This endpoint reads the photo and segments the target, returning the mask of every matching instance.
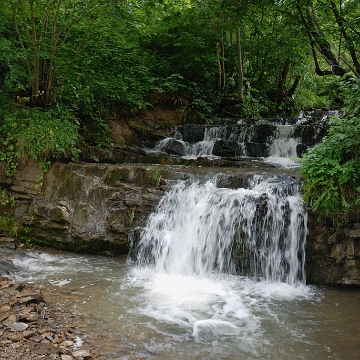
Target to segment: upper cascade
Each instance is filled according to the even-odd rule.
[[[200,157],[214,158],[218,157],[233,158],[245,157],[254,158],[261,158],[270,163],[278,164],[284,167],[294,167],[299,166],[295,159],[301,157],[305,150],[319,141],[325,134],[327,130],[327,119],[320,120],[315,123],[306,118],[292,120],[280,119],[270,120],[239,121],[235,124],[203,125],[186,125],[178,128],[172,133],[157,143],[153,151],[163,153],[180,156],[186,159],[196,159]]]

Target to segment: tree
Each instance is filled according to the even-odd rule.
[[[89,32],[95,21],[104,2],[88,1],[85,5],[83,1],[59,0],[55,2],[50,0],[43,1],[39,0],[21,1],[9,0],[19,46],[23,54],[31,90],[30,99],[34,104],[44,107],[48,107],[52,105],[59,91],[62,87],[82,48]]]
[[[357,1],[312,1],[296,0],[296,8],[309,40],[314,61],[316,74],[321,76],[328,75],[344,76],[350,69],[356,77],[360,77],[360,66],[358,57],[359,47],[359,25],[357,19],[360,15],[360,3]],[[319,54],[328,66],[328,69],[321,69],[318,57]]]

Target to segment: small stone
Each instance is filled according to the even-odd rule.
[[[21,343],[17,342],[13,344],[12,347],[14,349],[18,349],[22,346]]]
[[[72,353],[73,357],[81,357],[86,358],[91,356],[90,352],[86,350],[77,350]]]
[[[30,341],[31,340],[35,342],[40,343],[44,338],[45,337],[41,335],[38,335],[30,337]]]
[[[69,355],[61,355],[61,360],[73,360],[73,357]]]
[[[45,335],[45,337],[47,340],[52,341],[53,339],[54,338],[50,335]]]
[[[61,345],[66,347],[70,347],[74,346],[74,342],[70,340],[66,340],[62,342]]]
[[[66,332],[66,336],[71,340],[75,340],[76,338],[76,336],[68,332],[67,334]]]
[[[21,292],[25,287],[25,285],[23,284],[18,284],[18,285],[15,289],[16,291]]]
[[[4,340],[0,342],[0,345],[5,346],[10,344],[13,342],[11,340],[7,339],[8,340]]]
[[[25,338],[29,338],[35,335],[35,332],[32,330],[27,330],[23,332],[24,339]]]
[[[26,324],[22,322],[14,322],[11,326],[11,331],[23,331],[27,329],[29,325]]]
[[[15,334],[10,335],[10,340],[13,342],[18,342],[23,338],[23,334],[19,333]]]
[[[6,305],[4,305],[4,306],[0,308],[0,321],[3,321],[9,317],[10,313],[10,306]]]
[[[63,346],[59,346],[58,351],[60,354],[68,355],[71,354],[70,350]]]
[[[13,323],[15,323],[17,319],[16,315],[12,314],[11,314],[7,319],[3,321],[3,324],[7,327],[11,327]]]
[[[25,318],[26,320],[31,322],[36,321],[37,321],[39,317],[37,313],[31,313],[25,316]]]

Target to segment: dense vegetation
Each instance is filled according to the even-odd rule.
[[[45,171],[53,158],[76,158],[80,141],[93,145],[103,145],[108,139],[105,118],[109,116],[129,119],[141,110],[163,103],[171,106],[192,107],[205,116],[230,115],[253,117],[296,114],[302,109],[347,107],[347,116],[341,119],[335,119],[328,137],[305,156],[303,174],[305,178],[305,196],[317,210],[326,212],[343,211],[356,201],[359,191],[359,110],[356,104],[360,87],[354,79],[360,78],[360,2],[355,0],[261,0],[257,1],[243,0],[160,0],[119,1],[115,0],[26,0],[5,0],[0,9],[0,153],[0,159],[8,162],[7,174],[11,175],[16,167],[16,160],[21,151],[39,161]],[[342,147],[336,146],[341,139]]]

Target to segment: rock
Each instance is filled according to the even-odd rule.
[[[26,324],[22,322],[16,322],[11,325],[11,331],[23,331],[27,329],[29,325]]]
[[[40,335],[38,335],[30,337],[30,340],[35,341],[33,342],[40,343],[44,338],[44,336]]]
[[[308,146],[304,144],[298,144],[296,147],[296,153],[298,157],[302,157],[302,156],[306,150],[307,150]]]
[[[15,240],[14,238],[4,237],[0,237],[0,247],[5,248],[11,249],[15,249]]]
[[[216,140],[213,147],[213,152],[212,150],[213,155],[224,157],[234,157],[236,154],[236,152],[238,145],[236,142],[228,140]]]
[[[165,150],[168,154],[172,154],[181,156],[185,156],[186,154],[184,143],[180,141],[174,139],[170,139],[167,143],[165,149]]]
[[[249,142],[245,144],[246,148],[247,156],[254,157],[265,157],[269,156],[269,146],[265,143],[261,143]]]
[[[19,301],[20,304],[25,303],[38,303],[44,300],[41,294],[39,292],[39,294],[27,296],[22,297]]]
[[[19,342],[22,338],[23,340],[23,334],[21,333],[16,333],[18,334],[14,334],[10,335],[10,338],[12,342]]]
[[[53,360],[73,360],[72,352],[75,351],[73,339],[78,338],[77,328],[73,325],[77,318],[66,313],[62,313],[59,309],[55,311],[47,307],[41,295],[42,302],[38,304],[37,303],[27,306],[28,301],[33,301],[26,297],[39,300],[38,296],[41,292],[36,290],[25,284],[18,284],[13,281],[6,278],[0,278],[0,314],[8,316],[0,324],[0,359],[23,360],[31,359],[38,360],[42,359]],[[46,310],[49,320],[44,319],[27,323],[18,320],[22,319],[29,319],[31,315],[36,315],[33,309],[39,309],[41,312]],[[70,347],[58,346],[59,341],[64,343]],[[100,357],[96,357],[98,360],[103,359]]]
[[[10,328],[12,324],[16,322],[17,320],[17,319],[16,315],[12,314],[11,315],[7,317],[7,319],[3,321],[3,325]]]
[[[74,346],[74,342],[70,340],[65,340],[67,341],[63,341],[61,344],[61,346],[67,347],[71,347]]]
[[[27,330],[23,332],[23,333],[24,338],[29,338],[34,336],[35,334],[36,333],[32,330]]]
[[[76,358],[76,357],[80,357],[87,358],[91,356],[90,352],[86,350],[77,350],[72,353],[72,356]]]
[[[0,308],[0,321],[2,321],[6,319],[10,314],[10,307],[9,305],[5,305]]]
[[[71,354],[71,351],[65,347],[60,345],[58,348],[58,352],[61,354],[67,355]]]
[[[65,354],[61,355],[61,360],[73,360],[73,357],[69,355],[63,355]]]

